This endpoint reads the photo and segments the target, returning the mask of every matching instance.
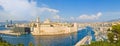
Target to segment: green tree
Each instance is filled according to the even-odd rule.
[[[32,42],[31,43],[30,41],[29,46],[34,46]]]
[[[20,44],[22,43],[18,44],[16,45],[18,46],[24,46],[24,44]]]
[[[111,31],[114,33],[120,34],[120,24],[116,24],[118,25],[114,25],[113,24],[112,29]]]
[[[111,42],[115,41],[114,40],[114,34],[112,33],[108,33],[107,37],[108,35],[108,40]]]

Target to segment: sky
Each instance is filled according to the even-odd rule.
[[[120,18],[120,0],[0,0],[0,22],[2,22],[8,20],[22,20],[33,21],[37,18],[35,17],[40,17],[40,20],[43,21],[46,19],[51,19],[52,21],[56,21],[71,22],[100,22],[107,21]]]

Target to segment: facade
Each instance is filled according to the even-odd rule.
[[[30,32],[34,35],[52,35],[61,34],[65,34],[75,32],[77,32],[77,23],[72,24],[66,23],[62,23],[52,22],[48,19],[42,23],[39,21],[39,18],[37,18],[36,22],[33,22],[30,24],[32,32]]]

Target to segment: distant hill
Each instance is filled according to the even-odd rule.
[[[12,21],[13,24],[18,23],[29,23],[31,21]],[[3,25],[7,24],[7,22],[0,22],[1,25]],[[9,21],[8,23],[10,23]]]
[[[13,21],[13,23],[29,23],[31,21]]]
[[[116,19],[115,19],[107,21],[108,22],[115,22],[120,21],[120,18]]]

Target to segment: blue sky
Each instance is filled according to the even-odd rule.
[[[120,14],[106,14],[109,12],[120,12],[120,5],[119,7],[120,1],[118,0],[68,0],[70,1],[66,0],[51,0],[53,1],[49,0],[37,0],[38,4],[38,5],[42,3],[47,4],[49,7],[54,8],[60,10],[59,14],[62,16],[70,17],[69,16],[77,17],[82,14],[89,14],[87,15],[96,14],[98,12],[102,12],[103,16],[102,17],[101,15],[101,20],[98,21],[104,21],[102,19],[105,19],[106,21],[111,19],[115,19],[120,17]]]
[[[41,16],[40,17],[42,21],[46,19],[46,18],[50,18],[49,19],[57,21],[58,20],[62,21],[79,22],[97,22],[106,21],[114,19],[116,19],[120,18],[120,0],[24,0],[20,1],[22,0],[19,0],[15,1],[17,0],[10,1],[6,0],[4,1],[0,0],[0,2],[4,2],[0,4],[1,9],[0,7],[1,10],[2,8],[2,12],[0,17],[1,21],[3,21],[7,19],[20,20],[32,20],[36,17],[34,16],[33,18],[33,15],[31,15],[31,13],[35,15],[37,16]],[[15,12],[17,12],[19,14],[21,15],[13,14]],[[7,17],[8,16],[8,17],[8,18],[7,18],[3,20],[2,18],[6,17]],[[14,1],[17,2],[22,2],[20,3],[14,3]],[[32,16],[30,16],[26,18],[25,17],[29,15],[30,15]],[[8,14],[3,14],[4,13],[6,13],[7,12]],[[12,15],[14,17],[10,18]],[[12,6],[13,7],[8,7],[8,6]],[[14,9],[14,8],[18,8],[19,9]],[[3,15],[5,16],[3,17],[2,17],[2,15]],[[9,16],[8,15],[10,14],[11,16]],[[23,5],[20,4],[22,3]],[[25,5],[26,7],[23,6]],[[20,9],[22,10],[17,10]],[[6,2],[7,1],[9,2]],[[14,4],[11,4],[12,3]],[[17,5],[14,5],[15,4]],[[30,12],[31,11],[33,12]],[[11,13],[12,11],[12,14]],[[19,18],[16,18],[17,17]]]

